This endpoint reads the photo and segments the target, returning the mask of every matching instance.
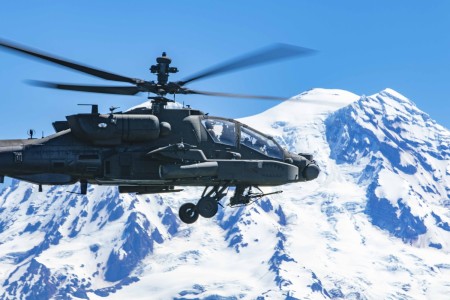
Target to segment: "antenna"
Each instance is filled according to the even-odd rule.
[[[35,130],[31,129],[30,128],[27,132],[27,133],[29,137],[29,139],[33,139],[34,133],[35,135]]]
[[[98,114],[98,105],[96,104],[77,104],[80,106],[91,106],[91,114]]]
[[[117,108],[121,108],[119,107],[111,106],[109,109],[111,114],[115,111],[113,110],[119,109]]]

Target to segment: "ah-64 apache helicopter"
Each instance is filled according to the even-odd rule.
[[[285,150],[272,138],[235,120],[210,116],[198,110],[189,108],[169,109],[165,105],[174,101],[164,97],[169,94],[193,94],[245,98],[282,99],[275,97],[209,92],[187,89],[185,85],[197,80],[240,69],[291,57],[311,54],[313,50],[287,45],[277,45],[221,64],[179,81],[169,82],[169,75],[178,72],[177,68],[170,66],[172,60],[163,53],[150,68],[151,73],[156,74],[157,82],[122,76],[56,57],[6,41],[0,40],[1,47],[107,80],[130,83],[130,86],[88,86],[34,81],[37,85],[59,89],[110,94],[135,95],[141,92],[151,93],[151,108],[138,108],[123,112],[98,113],[98,105],[92,105],[91,112],[67,116],[65,121],[52,122],[56,133],[39,139],[0,140],[0,179],[7,176],[39,185],[42,192],[42,185],[65,185],[80,182],[81,195],[87,193],[87,184],[118,186],[119,193],[135,193],[142,194],[176,192],[181,190],[174,187],[191,186],[203,186],[204,190],[197,204],[185,203],[179,208],[179,216],[184,223],[193,223],[200,217],[211,218],[217,213],[219,202],[226,194],[229,187],[235,187],[234,194],[230,199],[230,206],[245,205],[265,195],[258,187],[263,186],[274,186],[316,179],[320,171],[310,154],[293,154]]]

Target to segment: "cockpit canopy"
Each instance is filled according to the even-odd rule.
[[[201,123],[215,143],[217,143],[237,147],[238,145],[247,147],[260,153],[267,156],[278,159],[283,159],[283,152],[279,145],[272,139],[240,123],[218,118],[206,118],[201,121]]]
[[[203,120],[201,122],[214,142],[227,145],[233,146],[237,146],[237,139],[236,124],[227,120],[219,119],[208,118]]]

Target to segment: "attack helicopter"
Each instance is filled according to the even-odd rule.
[[[284,100],[285,98],[201,91],[187,88],[187,84],[202,79],[261,64],[314,53],[311,49],[282,44],[278,44],[222,63],[178,81],[169,81],[169,75],[179,72],[176,67],[171,66],[171,60],[164,52],[149,69],[157,78],[156,82],[123,76],[64,59],[8,41],[0,40],[1,48],[107,80],[128,83],[128,86],[99,86],[33,81],[35,85],[50,88],[74,91],[126,95],[149,94],[150,106],[137,108],[122,112],[115,112],[115,108],[111,108],[109,113],[99,113],[98,104],[91,105],[91,113],[82,113],[66,116],[66,120],[52,122],[56,133],[40,138],[33,138],[32,131],[30,139],[0,140],[0,181],[6,176],[36,184],[42,192],[42,185],[66,185],[80,182],[80,194],[87,194],[87,184],[117,186],[120,193],[150,194],[155,193],[173,193],[181,191],[180,187],[195,186],[205,187],[197,203],[184,203],[179,209],[179,216],[182,221],[189,224],[194,223],[199,217],[210,218],[216,214],[221,201],[227,194],[229,188],[234,186],[234,193],[230,200],[229,207],[246,205],[266,195],[261,191],[260,186],[278,186],[290,183],[309,181],[318,177],[320,170],[310,154],[289,152],[281,147],[273,138],[233,119],[210,116],[199,110],[188,107],[169,108],[171,101],[166,95],[200,95],[245,98]]]

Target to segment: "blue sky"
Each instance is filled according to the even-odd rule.
[[[320,50],[315,56],[290,60],[199,81],[189,86],[200,90],[282,96],[290,97],[313,87],[345,89],[360,95],[370,95],[388,87],[398,91],[415,102],[418,106],[441,124],[450,129],[448,93],[450,74],[450,1],[443,0],[425,1],[384,0],[372,1],[252,1],[64,1],[47,1],[36,2],[24,1],[8,1],[2,3],[0,11],[0,36],[69,59],[127,76],[153,80],[148,68],[162,51],[166,51],[180,71],[172,79],[180,79],[215,64],[238,55],[278,42],[293,44]],[[92,77],[24,58],[1,51],[0,90],[2,128],[0,138],[26,137],[28,127],[49,135],[52,131],[51,121],[64,119],[65,115],[87,111],[82,107],[77,107],[76,103],[99,103],[102,111],[113,105],[124,109],[145,101],[145,95],[138,97],[115,96],[50,90],[28,86],[22,80],[29,79],[92,84],[110,84]],[[199,96],[179,96],[179,100],[215,115],[236,118],[259,113],[278,102],[218,98]]]

